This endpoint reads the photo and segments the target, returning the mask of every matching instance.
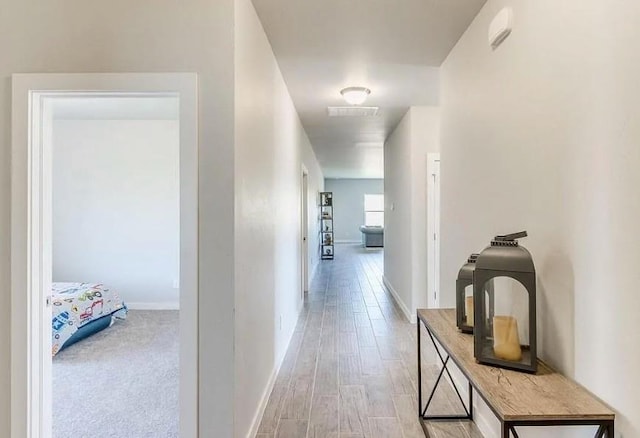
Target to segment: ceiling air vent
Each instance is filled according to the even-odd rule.
[[[328,117],[367,117],[376,116],[378,113],[379,107],[350,106],[346,106],[342,107],[327,107]]]

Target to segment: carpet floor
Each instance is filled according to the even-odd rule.
[[[104,438],[108,437],[137,438],[150,437],[159,438],[179,436],[179,334],[178,311],[130,311],[126,321],[118,321],[111,327],[60,352],[53,360],[53,438]]]

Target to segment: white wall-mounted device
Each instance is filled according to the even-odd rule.
[[[492,21],[489,27],[488,37],[489,43],[494,50],[510,35],[512,28],[513,13],[511,8],[507,7],[501,10]]]

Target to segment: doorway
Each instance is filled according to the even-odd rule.
[[[309,238],[308,233],[309,227],[308,214],[309,216],[308,195],[308,170],[303,166],[302,168],[301,191],[301,243],[302,241],[301,250],[302,278],[301,297],[304,301],[304,295],[308,292],[309,286]]]
[[[180,436],[196,436],[197,428],[197,159],[197,80],[194,74],[51,74],[13,75],[12,186],[12,338],[11,342],[12,354],[12,438],[48,438],[52,436],[52,287],[53,268],[52,253],[53,234],[52,229],[53,207],[52,199],[53,167],[53,103],[66,98],[76,99],[106,97],[113,99],[138,97],[178,99],[179,119],[179,277],[175,285],[179,291],[179,368]]]
[[[427,269],[428,291],[428,308],[440,308],[440,153],[431,153],[427,155],[427,253],[428,265]]]

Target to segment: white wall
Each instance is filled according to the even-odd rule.
[[[105,2],[95,0],[73,1],[62,3],[0,0],[0,160],[0,284],[10,285],[10,213],[11,111],[10,74],[20,72],[196,72],[199,76],[199,222],[199,283],[200,333],[199,338],[200,376],[200,429],[202,436],[232,436],[233,365],[234,249],[233,229],[234,147],[234,32],[234,0],[188,0],[179,3],[167,0],[139,0],[134,3],[124,0]],[[0,388],[10,388],[10,322],[9,305],[0,308],[0,365]],[[0,393],[0,436],[8,437],[10,428],[10,391]],[[5,287],[0,290],[0,299],[9,302],[10,290]]]
[[[309,236],[317,240],[317,192],[323,188],[323,176],[292,102],[266,36],[250,0],[236,0],[236,182],[235,260],[236,266],[236,304],[235,437],[244,437],[255,431],[276,373],[288,346],[302,305],[301,282],[301,180],[303,163],[309,173]],[[316,253],[317,241],[311,240],[309,244],[310,251]],[[315,254],[312,263],[318,262]]]
[[[129,307],[178,308],[179,302],[179,187],[179,122],[175,120],[54,120],[53,128],[53,281],[102,282],[116,290]]]
[[[640,4],[630,0],[534,1],[490,0],[449,56],[442,69],[442,286],[450,306],[454,303],[455,274],[469,252],[480,250],[494,234],[528,229],[530,237],[521,241],[533,254],[538,276],[538,345],[541,356],[606,401],[618,411],[617,429],[627,437],[640,436],[640,393],[632,388],[640,388],[640,335],[636,322],[640,298],[636,288],[640,279],[636,261],[640,238],[636,228],[640,214],[640,172],[639,90],[640,64]],[[514,32],[495,52],[487,45],[487,28],[494,15],[504,4],[514,7]]]
[[[427,306],[427,239],[426,235],[427,225],[427,154],[439,152],[439,110],[435,107],[411,107],[385,144],[385,246],[384,273],[385,281],[396,297],[408,318],[415,319],[415,310]]]
[[[334,239],[338,242],[361,242],[362,238],[359,228],[364,224],[364,194],[384,194],[384,179],[325,179],[325,190],[333,193],[334,217]]]
[[[411,232],[411,148],[412,144],[411,125],[412,112],[409,110],[386,141],[384,149],[385,183],[384,189],[385,201],[385,242],[384,275],[385,282],[391,290],[408,318],[411,316],[412,296]]]

